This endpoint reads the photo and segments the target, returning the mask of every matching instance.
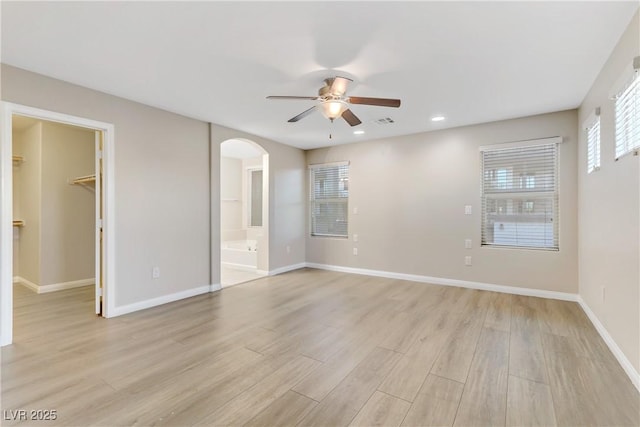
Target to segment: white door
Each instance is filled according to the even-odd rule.
[[[103,135],[103,131],[95,131],[95,199],[96,205],[95,214],[96,218],[95,225],[95,312],[99,315],[103,315],[103,285],[104,281],[103,266],[103,221],[102,178],[102,163]]]

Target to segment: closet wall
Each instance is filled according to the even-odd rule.
[[[37,122],[28,128],[13,134],[13,153],[23,156],[25,161],[14,168],[14,218],[25,220],[25,225],[19,229],[14,243],[17,247],[17,264],[14,260],[14,276],[39,287],[51,285],[61,286],[80,280],[90,280],[94,278],[95,261],[94,257],[95,249],[95,184],[81,185],[68,184],[74,177],[92,174],[95,168],[94,143],[94,131],[48,122]]]

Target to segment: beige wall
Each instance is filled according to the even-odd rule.
[[[23,156],[25,161],[14,167],[14,195],[13,202],[14,218],[24,220],[26,225],[18,229],[18,238],[13,240],[17,247],[14,251],[14,276],[19,276],[35,284],[40,284],[41,278],[40,264],[41,212],[42,174],[41,160],[42,156],[41,142],[42,136],[42,123],[37,123],[21,132],[13,132],[13,151],[15,155]]]
[[[2,64],[2,100],[115,124],[115,156],[113,163],[115,170],[116,277],[114,281],[116,289],[116,306],[121,306],[210,284],[210,247],[209,128],[206,123]],[[152,279],[152,266],[159,266],[161,275],[160,279]]]
[[[14,241],[14,276],[19,276],[39,286],[49,285],[94,278],[94,254],[95,192],[94,187],[74,186],[67,184],[70,178],[91,174],[94,170],[94,132],[79,128],[74,128],[49,122],[38,122],[22,132],[13,132],[13,152],[24,157],[25,161],[14,166],[14,218],[23,220],[27,223],[17,231],[17,237]]]
[[[262,220],[270,225],[268,230],[263,230],[263,236],[270,241],[268,266],[271,271],[305,262],[305,231],[306,191],[305,176],[306,170],[305,155],[302,150],[281,144],[243,132],[217,125],[211,125],[212,148],[211,153],[211,165],[220,165],[220,144],[229,139],[247,139],[260,145],[269,154],[268,169],[263,178],[268,180],[269,198],[268,217]],[[212,226],[214,238],[219,242],[220,218],[220,207],[216,201],[220,199],[219,184],[219,169],[212,169]],[[220,246],[212,245],[212,275],[215,283],[219,283]],[[259,269],[262,264],[259,258]]]
[[[115,134],[115,156],[113,163],[115,170],[116,274],[115,281],[117,307],[220,282],[220,143],[231,138],[247,138],[261,145],[269,154],[269,214],[274,218],[264,236],[270,236],[269,269],[273,270],[305,262],[305,155],[301,150],[221,126],[213,125],[6,65],[2,64],[2,100],[114,124]],[[160,279],[151,279],[152,266],[159,266],[161,273]]]
[[[350,160],[349,239],[307,237],[307,262],[504,285],[573,293],[577,293],[577,231],[576,192],[577,112],[573,110],[518,119],[313,150],[307,152],[307,164]],[[560,146],[560,251],[480,248],[480,159],[479,146],[506,142],[540,138],[560,135],[566,139]],[[473,249],[464,249],[465,238],[472,238]],[[473,266],[465,268],[464,257],[471,255]],[[464,215],[464,207],[472,204],[473,215]],[[358,233],[359,241],[353,242],[353,233]],[[351,253],[354,247],[358,247],[358,256]]]
[[[42,123],[42,183],[41,206],[41,274],[39,286],[95,278],[95,188],[94,184],[86,185],[69,185],[68,180],[75,177],[93,174],[95,170],[95,136],[93,131],[47,122]]]
[[[636,56],[640,55],[640,19],[637,12],[579,108],[580,127],[597,106],[601,108],[601,170],[590,174],[586,174],[586,133],[581,129],[578,157],[579,203],[579,292],[635,368],[640,371],[640,199],[638,191],[640,179],[640,157],[628,156],[614,162],[615,129],[614,124],[614,103],[610,98],[618,79]],[[603,301],[602,288],[606,288]]]
[[[220,207],[221,213],[221,222],[222,240],[234,240],[246,238],[246,235],[237,232],[243,228],[242,219],[243,198],[242,183],[242,160],[234,158],[222,157],[220,163],[220,169],[221,203]]]

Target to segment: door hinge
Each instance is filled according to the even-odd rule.
[[[98,150],[96,153],[96,157],[99,159],[102,159],[103,158],[103,154],[102,150]]]
[[[102,297],[102,288],[97,288],[96,293],[96,294],[98,297]]]
[[[103,225],[103,223],[102,219],[98,219],[97,222],[97,224],[96,224],[98,228],[102,229]]]

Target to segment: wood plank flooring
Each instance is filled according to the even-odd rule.
[[[308,269],[263,279],[109,320],[93,316],[93,295],[91,287],[38,295],[20,286],[15,286],[15,344],[2,348],[1,399],[4,425],[122,426],[126,425],[207,426],[211,425],[282,426],[407,426],[640,425],[640,396],[578,305],[574,303]],[[56,410],[56,420],[41,421],[13,419],[19,410]]]

